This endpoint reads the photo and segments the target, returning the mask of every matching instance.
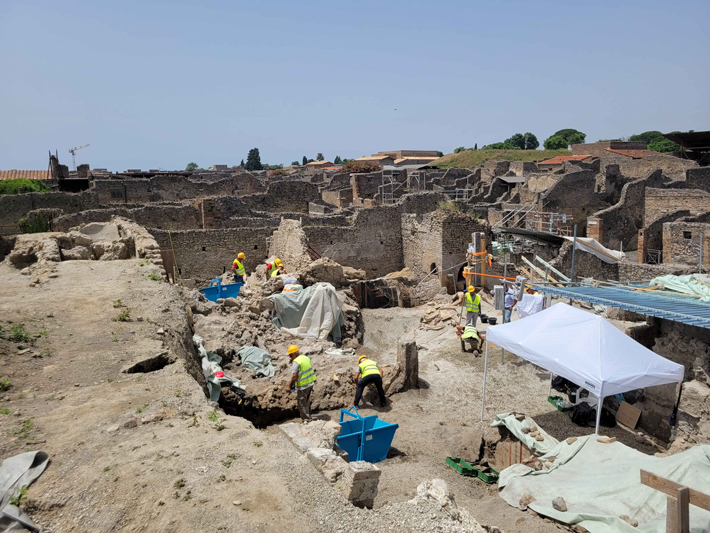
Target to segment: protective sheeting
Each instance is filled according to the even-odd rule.
[[[504,426],[519,440],[529,449],[537,455],[541,455],[546,454],[556,447],[559,443],[556,439],[547,433],[530,418],[526,417],[524,421],[517,420],[514,414],[510,413],[497,414],[490,426]],[[523,431],[524,428],[537,429],[543,440],[539,441]]]
[[[269,353],[262,349],[252,346],[243,346],[237,353],[241,360],[241,364],[251,370],[255,376],[271,377],[274,376],[274,368],[271,362],[271,357]]]
[[[526,292],[516,306],[518,310],[518,316],[522,319],[542,311],[544,296],[541,294],[527,294]]]
[[[540,459],[553,461],[552,469],[536,471],[522,464],[513,465],[501,472],[499,483],[500,495],[509,505],[518,507],[522,496],[527,492],[536,499],[528,506],[536,512],[567,524],[579,524],[591,533],[624,532],[660,533],[666,532],[666,495],[640,483],[640,473],[642,469],[705,493],[710,493],[710,446],[702,445],[672,456],[660,458],[643,454],[619,442],[607,444],[598,442],[596,436],[580,437],[570,445],[564,440]],[[690,505],[690,532],[695,533],[710,531],[710,512]],[[564,498],[568,511],[562,512],[553,509],[552,500],[558,497]],[[638,521],[638,527],[633,527],[619,518],[622,514]]]
[[[241,382],[237,379],[226,375],[220,365],[222,358],[217,354],[213,352],[208,352],[203,345],[203,339],[198,335],[193,335],[193,343],[196,345],[201,356],[201,364],[211,401],[219,401],[222,383],[241,387]]]
[[[679,276],[669,275],[655,277],[649,282],[649,286],[662,285],[667,290],[678,292],[683,294],[696,295],[700,296],[699,300],[706,301],[710,301],[710,285],[702,282],[692,275]]]
[[[685,367],[660,356],[633,340],[602,317],[559,303],[526,319],[489,327],[486,334],[488,341],[586,389],[598,397],[602,397],[657,385],[682,382]]]
[[[21,509],[9,502],[11,498],[18,495],[22,487],[28,486],[40,476],[48,465],[49,457],[47,453],[40,451],[31,451],[4,459],[0,467],[0,531],[23,531],[27,529],[34,531],[39,529]]]
[[[341,328],[345,323],[342,308],[344,300],[330,283],[318,283],[300,291],[289,293],[274,294],[268,297],[274,303],[274,313],[273,324],[290,334],[301,338],[326,340],[330,335],[332,341],[338,343],[342,341]]]
[[[593,254],[603,261],[607,263],[615,264],[623,260],[625,256],[623,252],[612,250],[605,247],[593,238],[577,237],[575,249]],[[574,242],[574,237],[564,237],[567,241]]]

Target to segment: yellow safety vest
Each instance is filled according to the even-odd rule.
[[[479,293],[476,296],[474,300],[471,296],[471,293],[467,293],[466,296],[465,304],[467,312],[479,313],[480,309],[480,304],[481,298]]]
[[[272,267],[270,271],[269,270],[269,275],[270,277],[274,277],[278,275],[279,273],[278,266],[277,266],[274,264],[272,264]]]
[[[310,358],[304,355],[300,355],[293,360],[298,363],[300,367],[298,374],[296,385],[297,389],[303,389],[315,382],[317,379],[314,369],[312,368]]]
[[[470,326],[470,325],[465,327],[464,332],[461,338],[464,339],[470,338],[474,338],[480,341],[480,337],[478,335],[477,330],[474,326]]]
[[[359,365],[361,377],[363,378],[369,375],[376,374],[381,375],[376,362],[368,359],[364,359]]]
[[[232,264],[237,266],[236,273],[237,275],[244,276],[246,275],[246,273],[244,265],[237,259],[236,258]]]

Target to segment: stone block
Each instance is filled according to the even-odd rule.
[[[710,388],[707,384],[695,380],[683,383],[683,390],[679,409],[684,412],[696,418],[700,418],[709,411],[710,403],[708,400],[710,396]]]
[[[462,432],[460,448],[458,452],[460,457],[465,459],[468,461],[477,461],[481,459],[484,442],[482,429],[468,429]]]
[[[306,452],[314,447],[312,443],[308,438],[302,437],[297,438],[292,440],[292,441],[295,446],[303,452]]]
[[[279,430],[286,436],[291,440],[293,440],[302,436],[301,424],[293,423],[287,423],[279,425]]]
[[[335,459],[337,456],[332,449],[322,448],[310,448],[306,453],[307,458],[309,459],[311,463],[319,469],[321,469],[328,459]]]
[[[397,364],[404,372],[405,388],[418,388],[418,350],[415,341],[400,343],[398,347],[397,360]]]
[[[89,249],[84,246],[74,246],[76,247],[66,250],[60,250],[62,260],[89,260],[91,257],[91,253]]]
[[[376,466],[374,464],[363,461],[348,462],[348,467],[344,474],[345,479],[353,481],[359,481],[369,479],[375,479],[379,478],[381,474],[381,470]]]
[[[341,457],[336,456],[334,457],[329,457],[321,467],[321,471],[328,482],[333,485],[337,483],[342,477],[347,467],[347,462]]]

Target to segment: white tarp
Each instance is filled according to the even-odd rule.
[[[536,471],[522,464],[515,464],[501,472],[499,483],[500,496],[512,506],[518,507],[523,494],[528,493],[537,500],[528,506],[536,512],[567,524],[578,524],[592,533],[623,532],[662,533],[666,531],[665,521],[667,496],[663,493],[640,483],[640,473],[642,469],[705,493],[710,493],[710,445],[696,446],[687,451],[663,458],[646,455],[619,442],[607,444],[598,442],[596,435],[580,437],[571,445],[563,441],[540,459],[553,461],[552,469]],[[691,504],[690,509],[690,533],[710,531],[710,513]],[[566,513],[554,509],[551,502],[557,497],[562,497],[567,507]],[[638,527],[633,527],[620,519],[622,514],[638,521]]]
[[[606,263],[617,263],[623,260],[625,256],[624,252],[612,250],[603,246],[601,243],[592,238],[584,237],[577,237],[575,248],[592,254],[596,256]],[[575,242],[573,237],[564,237],[571,242]]]
[[[641,388],[665,384],[682,382],[685,367],[664,358],[641,345],[600,316],[560,303],[545,310],[519,321],[488,327],[486,336],[488,342],[507,350],[532,363],[569,380],[600,398]],[[484,403],[485,399],[485,375],[487,371],[487,352],[486,348],[486,366],[484,372]]]
[[[278,319],[276,325],[289,334],[302,338],[326,340],[331,333],[335,343],[341,340],[340,328],[344,321],[342,310],[343,299],[330,283],[318,283],[303,290],[292,293],[283,293],[270,296],[269,298],[274,304],[274,310]]]
[[[518,311],[518,316],[522,319],[542,311],[543,307],[544,296],[541,294],[529,294],[525,293],[522,299],[518,301],[517,307]]]

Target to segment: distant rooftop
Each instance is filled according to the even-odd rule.
[[[557,156],[547,160],[537,163],[540,165],[560,165],[566,161],[585,161],[583,160],[593,157],[590,155],[572,155],[570,156]]]
[[[619,149],[605,148],[606,151],[635,159],[640,159],[646,157],[650,155],[658,155],[658,152],[654,152],[649,150],[629,150]]]
[[[48,170],[0,170],[0,180],[19,179],[46,180],[51,179],[51,176]]]

